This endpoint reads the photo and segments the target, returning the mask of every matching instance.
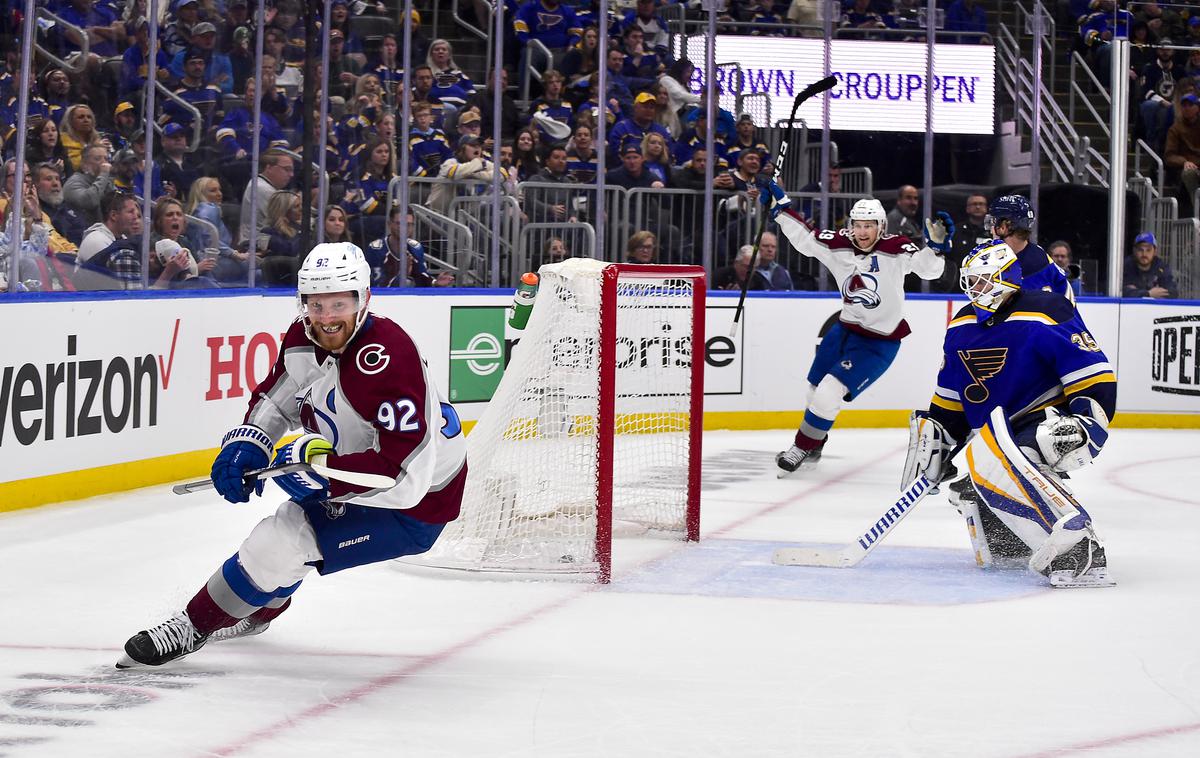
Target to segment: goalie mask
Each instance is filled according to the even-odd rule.
[[[308,306],[309,295],[353,292],[357,299],[357,310],[354,315],[353,329],[342,344],[348,344],[366,319],[370,290],[371,270],[362,250],[353,243],[320,243],[309,252],[297,274],[297,307],[309,340],[320,347],[326,348],[314,333],[314,328]]]
[[[1022,273],[1018,259],[1010,247],[999,239],[976,246],[964,259],[961,268],[959,286],[972,302],[979,320],[986,320],[1010,297],[1021,289]]]
[[[887,216],[880,201],[872,198],[865,198],[856,202],[849,213],[847,225],[851,240],[860,250],[870,251],[886,232],[887,224]],[[855,234],[856,222],[876,222],[877,231],[872,239],[867,243],[865,235],[862,240]],[[859,223],[858,228],[863,230],[863,225]]]

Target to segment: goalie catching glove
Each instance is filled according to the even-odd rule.
[[[1091,463],[1107,440],[1106,420],[1101,410],[1099,419],[1085,413],[1095,404],[1088,398],[1078,397],[1071,401],[1070,410],[1086,412],[1062,415],[1052,407],[1045,410],[1046,418],[1036,427],[1035,440],[1044,461],[1053,471],[1062,473],[1078,469]]]
[[[275,483],[287,494],[292,501],[303,504],[324,502],[329,496],[329,479],[310,471],[292,473],[274,478]],[[305,434],[279,449],[275,456],[274,465],[283,465],[315,462],[324,463],[326,457],[334,452],[332,444],[319,434]]]
[[[949,214],[944,211],[938,211],[933,214],[933,219],[927,218],[924,223],[925,233],[928,247],[943,255],[949,253],[951,249],[951,241],[956,231],[955,223]]]
[[[906,488],[918,477],[923,475],[935,486],[945,478],[956,474],[950,461],[957,449],[958,444],[939,422],[929,416],[928,412],[917,410],[910,415],[910,436],[909,447],[902,476],[901,487]]]

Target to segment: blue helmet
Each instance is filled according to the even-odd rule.
[[[1035,217],[1033,209],[1025,197],[1018,195],[1005,195],[993,199],[989,207],[988,217],[985,221],[985,226],[990,230],[1001,221],[1008,220],[1012,229],[1025,230],[1031,230]]]
[[[1023,277],[1018,258],[1007,244],[1000,240],[994,240],[977,246],[964,257],[960,270],[960,287],[971,301],[980,320],[984,320],[997,310],[1011,295],[1020,290]]]

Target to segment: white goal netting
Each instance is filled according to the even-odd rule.
[[[615,265],[616,281],[604,297],[605,263],[588,259],[573,259],[543,267],[535,306],[501,382],[481,419],[468,436],[468,479],[461,518],[449,524],[431,552],[418,557],[420,564],[450,568],[529,572],[599,572],[606,581],[612,532],[656,530],[684,532],[698,517],[698,443],[693,443],[693,391],[701,391],[692,373],[695,278],[678,273],[628,274]],[[615,315],[613,332],[602,329],[604,315]]]

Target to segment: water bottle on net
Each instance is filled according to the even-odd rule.
[[[535,301],[539,282],[539,278],[537,274],[530,272],[522,275],[520,283],[514,294],[513,308],[509,320],[509,326],[515,330],[523,330],[526,326]]]

